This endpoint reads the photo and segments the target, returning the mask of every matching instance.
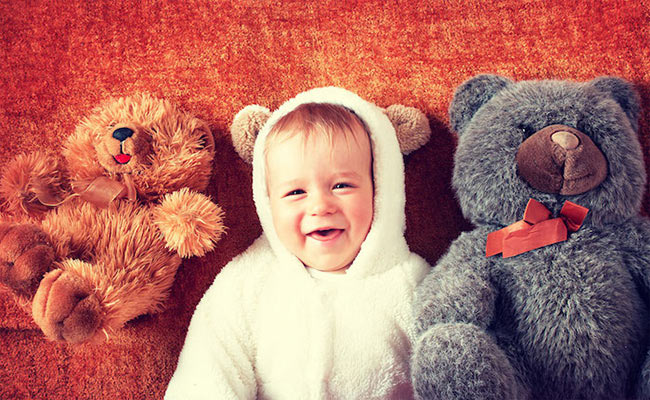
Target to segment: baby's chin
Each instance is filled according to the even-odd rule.
[[[349,265],[337,269],[335,268],[330,269],[328,268],[316,268],[305,265],[307,269],[315,270],[326,273],[339,274],[344,274],[348,271]]]
[[[302,247],[298,247],[293,250],[288,248],[291,253],[301,261],[303,265],[307,268],[325,273],[346,273],[358,255],[361,246],[351,249],[348,243],[343,246],[339,242],[345,233],[335,233],[336,238],[332,240],[328,240],[328,235],[321,233],[319,238],[306,237],[306,241],[302,243]],[[332,231],[339,231],[336,228]]]
[[[308,263],[304,260],[300,260],[306,268],[323,272],[328,273],[332,273],[345,274],[351,265],[355,258],[357,254],[348,262],[343,261],[338,263]]]

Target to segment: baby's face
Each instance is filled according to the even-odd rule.
[[[356,139],[335,135],[332,143],[325,137],[305,139],[300,135],[273,143],[267,153],[267,183],[274,226],[282,243],[307,266],[321,271],[332,272],[344,272],[356,256],[370,228],[373,214],[373,186],[369,137],[365,132],[356,132]]]

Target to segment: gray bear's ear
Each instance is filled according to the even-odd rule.
[[[595,79],[587,84],[594,87],[598,90],[610,96],[619,104],[628,117],[635,132],[638,132],[638,121],[641,109],[640,104],[640,98],[632,83],[621,78],[609,76],[603,76]]]
[[[243,160],[252,165],[253,157],[253,153],[255,141],[259,132],[269,118],[271,114],[270,110],[264,107],[257,105],[249,105],[237,113],[234,119],[230,129],[232,141],[235,149]]]
[[[449,109],[450,125],[459,135],[481,106],[491,99],[494,95],[513,82],[504,77],[488,74],[482,74],[469,79],[459,86],[456,90]]]
[[[391,122],[395,129],[401,152],[406,155],[426,144],[430,137],[431,133],[428,119],[425,114],[415,108],[396,104],[388,107],[384,111]]]

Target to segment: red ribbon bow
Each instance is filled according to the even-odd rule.
[[[527,204],[523,219],[497,231],[492,232],[488,234],[486,248],[486,258],[503,252],[503,259],[545,246],[567,240],[568,231],[575,232],[580,228],[587,214],[589,209],[568,201],[565,202],[560,212],[560,217],[549,219],[551,212],[541,203],[531,198]]]

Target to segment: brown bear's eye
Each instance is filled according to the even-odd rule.
[[[206,148],[210,143],[210,142],[207,136],[206,135],[202,135],[199,139],[198,146],[199,144],[199,149],[202,150]]]

